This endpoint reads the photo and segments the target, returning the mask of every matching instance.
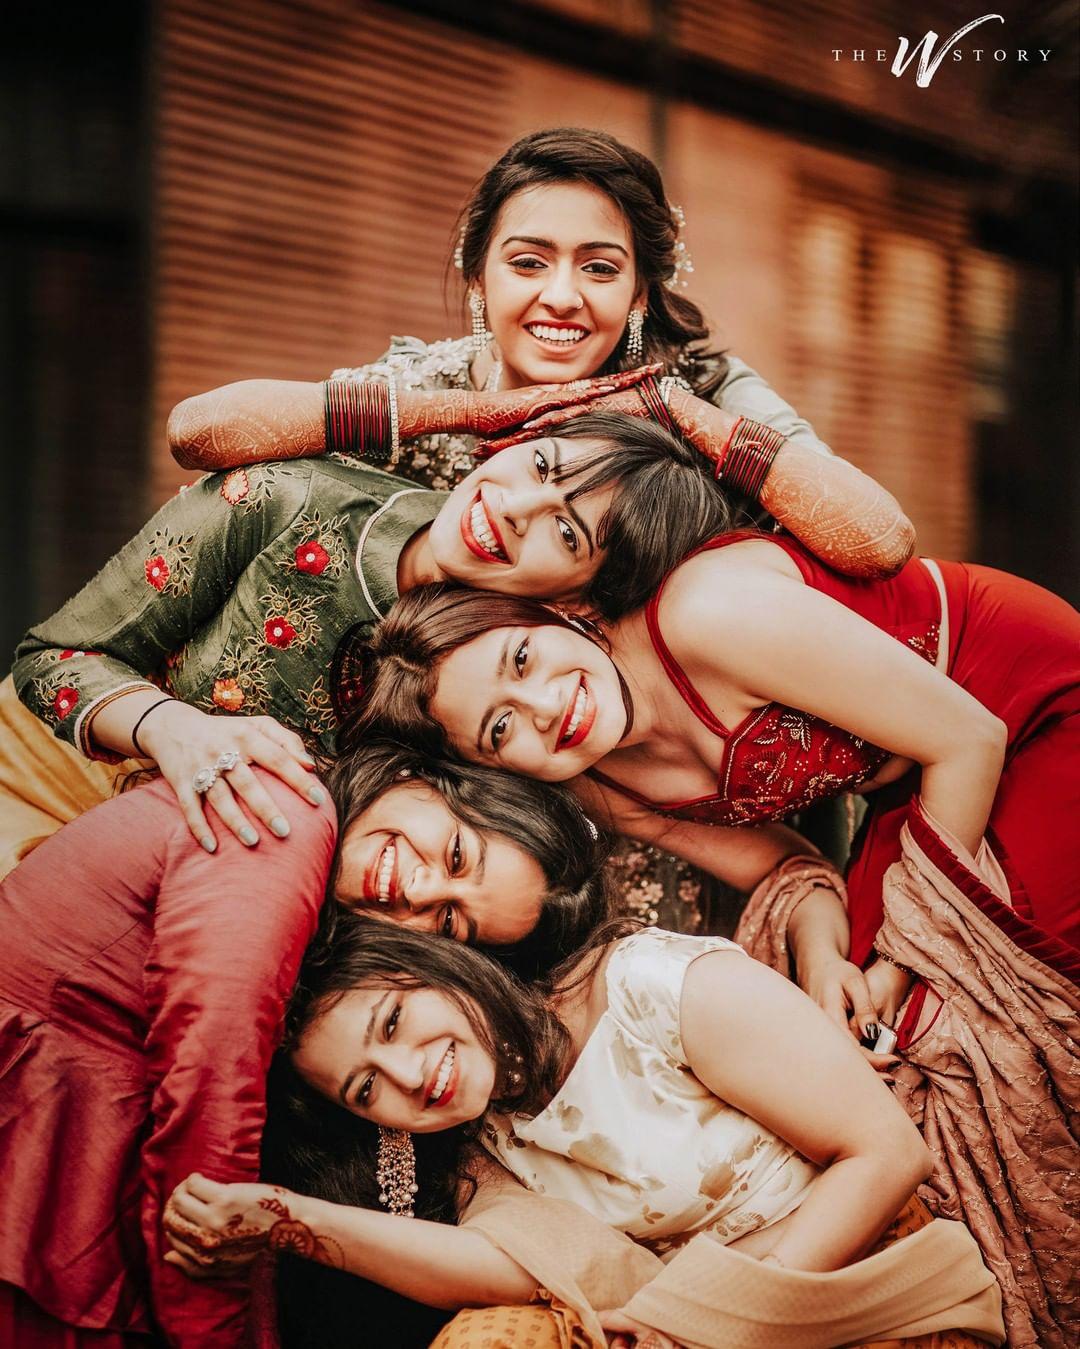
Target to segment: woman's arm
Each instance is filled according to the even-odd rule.
[[[726,951],[700,956],[687,971],[681,1002],[681,1035],[688,1064],[697,1077],[719,1097],[781,1137],[822,1170],[800,1207],[789,1217],[769,1257],[788,1268],[816,1271],[835,1270],[863,1256],[932,1168],[930,1154],[909,1118],[861,1057],[855,1044],[792,984],[756,961]]]
[[[174,457],[183,467],[213,471],[264,461],[316,456],[326,452],[325,383],[255,379],[237,382],[181,401],[170,413],[166,434]],[[491,438],[558,409],[585,404],[633,385],[656,366],[600,377],[573,389],[568,385],[546,385],[501,392],[454,389],[424,390],[397,389],[398,430],[401,441],[435,433],[458,432]]]
[[[669,581],[660,605],[660,621],[669,646],[707,702],[722,702],[736,685],[749,705],[776,702],[799,708],[922,766],[921,793],[928,810],[974,854],[986,827],[1003,764],[1005,725],[967,692],[904,645],[836,601],[762,562],[764,541],[699,556],[682,565]],[[702,633],[716,633],[716,641],[702,642]]]
[[[788,858],[815,855],[816,848],[798,832],[780,823],[738,827],[704,825],[663,817],[591,778],[581,778],[572,785],[584,804],[609,830],[664,848],[738,890],[750,893]],[[862,972],[848,960],[850,932],[844,903],[836,890],[823,885],[814,887],[797,905],[787,928],[787,942],[800,987],[814,999],[840,1027],[854,1019],[861,1032],[877,1025],[876,1008]],[[886,1059],[875,1056],[871,1061],[878,1067],[888,1067]]]
[[[273,832],[288,833],[288,825],[247,766],[249,760],[263,765],[305,796],[321,792],[307,771],[314,766],[298,735],[269,717],[213,716],[169,697],[150,677],[160,678],[168,660],[216,613],[238,577],[276,532],[286,527],[305,505],[306,483],[280,481],[261,511],[237,509],[224,498],[219,480],[207,479],[174,496],[122,550],[62,609],[30,630],[17,649],[12,673],[20,698],[32,712],[88,757],[137,754],[155,760],[177,795],[194,836],[211,852],[216,838],[192,785],[192,774],[234,749],[242,760],[207,796],[229,829],[255,843],[258,836],[234,800],[230,785]]]
[[[416,1301],[440,1308],[527,1304],[536,1292],[536,1282],[524,1269],[481,1234],[468,1229],[361,1208],[337,1205],[266,1185],[222,1185],[195,1173],[176,1189],[164,1218],[172,1253],[165,1258],[194,1277],[208,1273],[227,1273],[253,1259],[262,1249],[288,1251],[362,1276]]]

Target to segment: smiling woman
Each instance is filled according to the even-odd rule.
[[[511,947],[521,968],[545,969],[580,942],[607,913],[608,897],[600,871],[609,847],[570,791],[474,765],[446,762],[397,745],[368,741],[334,764],[326,780],[341,815],[341,839],[329,889],[339,902],[376,918],[476,945]]]

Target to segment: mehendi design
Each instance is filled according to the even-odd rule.
[[[277,1215],[278,1220],[269,1230],[267,1244],[270,1250],[308,1258],[341,1269],[345,1267],[344,1254],[337,1242],[313,1232],[306,1224],[293,1218],[287,1206],[279,1198],[263,1198],[258,1205],[263,1210]]]

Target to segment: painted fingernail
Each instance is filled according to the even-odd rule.
[[[279,815],[273,818],[270,822],[270,827],[274,834],[282,838],[288,836],[290,829],[288,821],[283,817]]]
[[[324,803],[326,798],[322,789],[318,787],[312,787],[307,794],[309,800],[315,805],[320,805]]]
[[[211,835],[203,835],[200,840],[201,846],[209,853],[214,853],[217,848],[217,842]]]
[[[254,828],[246,826],[240,830],[239,837],[246,846],[254,846],[258,841],[258,836]]]
[[[864,1032],[865,1037],[876,1041],[879,1034],[879,1028],[876,1022],[868,1022],[865,1027]]]

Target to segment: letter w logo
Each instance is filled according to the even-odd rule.
[[[934,47],[939,35],[931,29],[909,52],[909,40],[901,35],[899,39],[897,53],[891,68],[892,74],[898,78],[903,75],[918,52],[919,63],[916,79],[917,87],[928,87],[944,57],[965,35],[978,26],[992,19],[1005,23],[1001,14],[988,14],[971,22],[953,34],[934,56],[933,51]]]

